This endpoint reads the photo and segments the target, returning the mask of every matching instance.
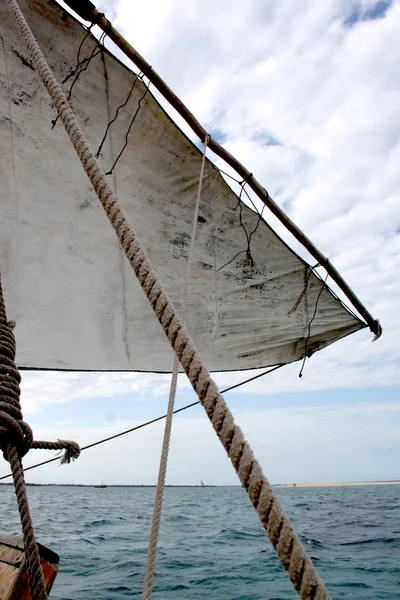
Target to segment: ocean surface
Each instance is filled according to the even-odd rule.
[[[239,487],[167,488],[166,492],[153,595],[154,599],[220,600],[293,600],[297,597],[271,546],[243,489]],[[28,487],[29,497],[38,540],[61,555],[60,570],[51,594],[54,600],[115,600],[141,595],[155,488],[126,488]],[[327,586],[332,598],[391,600],[400,599],[400,486],[300,488],[276,489],[277,494]],[[0,486],[0,531],[14,533],[20,531],[13,489],[8,486]]]

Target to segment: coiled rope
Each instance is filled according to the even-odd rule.
[[[46,61],[15,0],[4,0],[8,5],[18,30],[26,46],[31,60],[43,82],[55,106],[83,166],[149,301],[174,351],[207,413],[210,420],[256,510],[274,548],[283,566],[288,572],[293,585],[303,600],[328,600],[329,596],[311,561],[281,507],[240,429],[234,422],[232,415],[169,299],[163,289],[143,250],[135,232],[129,223],[95,158],[68,102]]]

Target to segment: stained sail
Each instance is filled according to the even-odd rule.
[[[54,123],[56,113],[18,38],[4,4],[0,3],[1,34],[4,42],[0,49],[0,165],[1,178],[0,267],[9,317],[17,322],[17,362],[20,367],[76,370],[171,371],[173,354],[150,307],[86,178],[60,123]],[[206,164],[188,299],[187,327],[209,368],[214,371],[248,369],[293,362],[363,327],[364,323],[348,310],[317,275],[276,234],[264,219],[241,202],[210,161]],[[179,309],[202,154],[167,115],[140,78],[98,45],[82,26],[55,4],[25,0],[19,2],[42,50],[66,92],[71,91],[71,103],[93,148],[100,150],[99,163],[109,175],[109,181],[142,242],[151,261],[173,302]]]

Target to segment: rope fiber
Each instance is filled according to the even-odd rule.
[[[164,291],[120,205],[97,161],[75,116],[28,26],[16,0],[3,0],[8,6],[34,66],[45,86],[56,108],[68,135],[83,166],[148,299],[175,353],[199,398],[255,509],[283,566],[288,572],[293,585],[303,600],[328,600],[329,596],[313,565],[273,492],[240,428],[235,424],[231,413],[168,297]]]
[[[177,387],[179,364],[177,356],[175,355],[171,379],[169,398],[160,463],[151,530],[149,544],[148,556],[144,581],[143,600],[150,600],[152,591],[152,585],[159,533],[160,523],[165,485],[167,467],[175,400]],[[190,272],[193,256],[201,196],[207,146],[208,144],[208,138],[205,139],[202,159],[196,200],[192,225],[191,238],[185,278],[181,296],[181,310],[180,317],[183,321],[186,315]]]

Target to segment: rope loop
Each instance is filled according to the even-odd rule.
[[[5,460],[8,460],[8,448],[11,443],[17,449],[18,455],[21,458],[28,452],[32,444],[33,438],[32,431],[28,424],[24,422],[20,402],[20,388],[21,376],[15,364],[16,343],[13,331],[15,325],[15,321],[7,321],[3,296],[0,289],[0,449],[3,453]]]
[[[31,428],[26,422],[16,419],[10,414],[1,410],[0,413],[0,449],[3,453],[4,459],[9,462],[8,449],[10,444],[16,448],[20,459],[27,454],[32,446],[33,436]],[[2,409],[5,403],[0,403]]]

